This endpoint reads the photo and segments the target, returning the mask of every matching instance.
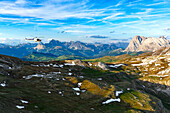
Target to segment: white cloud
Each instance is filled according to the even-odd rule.
[[[26,1],[24,0],[18,0],[14,3],[19,4],[26,4]]]
[[[149,4],[145,6],[149,6],[162,5],[168,3],[166,2],[159,2],[151,4]]]
[[[75,33],[86,33],[87,31],[74,30],[67,30],[64,32]]]
[[[121,13],[116,13],[110,16],[108,16],[102,19],[104,20],[111,19],[119,15],[123,15],[125,13],[119,12]]]

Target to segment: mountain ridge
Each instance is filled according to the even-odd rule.
[[[132,52],[136,51],[134,52],[145,51],[152,51],[152,52],[157,50],[161,48],[162,47],[166,47],[170,46],[170,41],[168,40],[163,36],[162,36],[158,38],[149,37],[139,36],[138,35],[134,37],[131,41],[128,46],[124,51],[128,52],[132,51],[130,52],[134,51]]]
[[[119,48],[116,45],[116,43],[107,44],[103,44],[87,43],[82,42],[78,41],[62,42],[58,41],[60,40],[56,40],[52,39],[49,43],[28,43],[20,44],[15,46],[5,45],[0,46],[0,54],[8,55],[21,58],[30,54],[33,52],[48,53],[53,54],[58,56],[67,55],[71,55],[87,57],[100,56],[105,55],[105,53],[109,53],[109,51],[112,51]],[[118,46],[124,48],[127,44],[125,46],[125,43],[121,44],[122,43],[118,43]]]

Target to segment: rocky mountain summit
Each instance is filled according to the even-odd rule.
[[[169,40],[167,40],[164,36],[157,38],[149,37],[139,36],[135,36],[129,44],[127,48],[124,50],[128,52],[131,51],[131,52],[134,51],[138,52],[141,51],[155,51],[161,48],[162,47],[166,47],[170,46],[170,44]]]
[[[50,113],[55,112],[70,113],[77,112],[81,113],[85,112],[102,113],[126,113],[130,112],[145,113],[169,113],[168,108],[169,110],[169,99],[170,95],[164,92],[169,86],[157,84],[139,79],[139,73],[135,71],[136,66],[131,66],[124,63],[118,64],[107,64],[99,62],[87,62],[79,60],[52,61],[48,62],[29,62],[23,61],[17,58],[8,56],[0,55],[0,99],[1,97],[0,105],[0,109],[2,113],[16,113],[21,112],[28,113],[43,112]]]

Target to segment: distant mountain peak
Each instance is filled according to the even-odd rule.
[[[129,52],[129,51],[133,52],[136,51],[134,52],[145,51],[155,51],[161,48],[162,47],[166,47],[170,46],[170,42],[163,36],[162,36],[158,38],[149,37],[139,36],[135,36],[131,41],[128,46],[125,50],[125,51]]]

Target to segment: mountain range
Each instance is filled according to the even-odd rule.
[[[65,55],[69,55],[85,57],[91,57],[91,58],[105,55],[106,54],[119,48],[125,49],[128,45],[128,43],[121,42],[117,43],[105,44],[85,43],[79,41],[73,42],[75,41],[65,42],[61,42],[57,40],[52,40],[48,43],[44,43],[46,44],[40,43],[28,43],[20,44],[15,46],[5,45],[4,44],[0,45],[0,54],[8,55],[16,57],[21,58],[30,54],[33,52],[47,53],[52,54],[59,57],[60,56]]]
[[[152,52],[157,50],[163,47],[167,47],[170,46],[170,42],[164,37],[163,36],[158,38],[139,36],[135,36],[131,41],[130,43],[126,42],[121,42],[108,44],[90,43],[86,43],[78,41],[62,42],[58,40],[52,40],[48,43],[25,43],[14,46],[2,44],[0,44],[0,54],[8,55],[20,58],[23,58],[24,60],[39,61],[46,61],[50,59],[64,60],[64,58],[68,59],[72,59],[76,58],[81,59],[91,59],[98,58],[106,56],[115,56],[124,54],[128,53],[129,54],[135,54],[148,51]]]

